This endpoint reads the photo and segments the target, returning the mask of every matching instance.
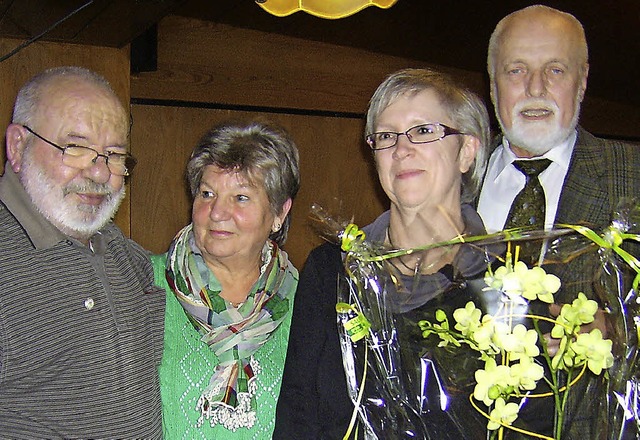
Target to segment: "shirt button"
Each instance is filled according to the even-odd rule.
[[[84,305],[87,310],[91,310],[94,306],[94,301],[92,298],[88,298],[84,300]]]

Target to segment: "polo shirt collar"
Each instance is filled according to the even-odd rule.
[[[43,249],[51,247],[60,242],[68,238],[44,217],[34,205],[15,172],[7,161],[4,174],[0,180],[0,199],[21,225],[30,240],[36,249]]]

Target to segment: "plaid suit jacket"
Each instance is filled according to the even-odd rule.
[[[578,136],[559,202],[555,223],[579,224],[584,223],[600,230],[609,225],[619,200],[624,197],[640,197],[640,146],[622,142],[597,138],[578,126]]]
[[[579,127],[577,140],[559,202],[555,223],[584,224],[599,232],[610,225],[619,202],[624,197],[636,197],[636,202],[640,201],[640,146],[622,142],[598,138]],[[582,291],[600,301],[603,308],[617,309],[621,304],[607,300],[606,291],[610,294],[616,284],[613,277],[604,275],[597,266],[602,263],[592,256],[579,257],[566,264],[560,264],[548,268],[559,276],[567,288],[568,297],[574,297],[577,291]],[[582,398],[573,396],[568,403],[569,413],[580,414],[586,421],[596,419],[601,424],[615,424],[614,420],[621,420],[620,408],[610,407],[608,412],[598,409],[598,405],[582,406]],[[591,438],[594,434],[590,430],[593,423],[582,423],[578,421],[571,426],[569,438]],[[586,382],[579,384],[576,395],[588,395],[604,384],[593,378]],[[607,323],[608,337],[622,336],[624,332],[624,323],[613,320]],[[640,258],[640,245],[635,242],[628,242],[623,245],[627,251]],[[634,319],[631,315],[638,315],[634,300],[626,304],[628,320]],[[634,274],[629,271],[623,276],[626,280],[626,290],[630,287],[630,281]],[[610,384],[613,388],[624,389],[625,384],[615,382]],[[621,300],[626,296],[627,292],[618,292]],[[632,322],[626,322],[630,329],[634,327]],[[624,363],[617,368],[624,368]]]
[[[626,197],[636,197],[636,202],[640,202],[640,146],[622,142],[598,138],[579,127],[577,140],[563,187],[555,220],[555,224],[585,225],[597,232],[601,232],[611,224],[619,201]],[[594,278],[599,272],[599,262],[592,256],[577,257],[568,264],[560,264],[551,268],[563,281],[570,299],[579,291],[592,291],[595,297],[600,296],[596,291]],[[640,243],[627,241],[624,245],[625,249],[640,259]],[[628,281],[633,274],[629,271],[625,275]],[[640,233],[637,224],[634,233]],[[626,291],[619,294],[625,295]]]

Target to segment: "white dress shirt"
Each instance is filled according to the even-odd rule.
[[[513,202],[518,193],[523,189],[526,182],[526,176],[512,165],[514,160],[523,160],[515,155],[510,148],[507,139],[503,137],[502,145],[496,148],[489,159],[488,166],[478,202],[478,211],[489,234],[503,229]],[[540,183],[544,190],[546,202],[545,215],[545,230],[551,229],[554,223],[563,183],[566,176],[577,136],[575,131],[564,142],[554,147],[542,156],[552,162],[546,170],[539,175]]]

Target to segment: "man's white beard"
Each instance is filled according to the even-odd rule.
[[[511,117],[512,123],[511,128],[506,128],[498,112],[496,114],[503,133],[511,145],[526,150],[534,156],[541,156],[567,139],[576,128],[580,111],[580,100],[576,96],[575,110],[572,121],[568,127],[562,127],[559,117],[559,108],[553,101],[542,98],[533,98],[520,102],[513,108]],[[552,118],[539,121],[531,121],[523,120],[521,110],[534,108],[551,110]]]
[[[21,171],[19,175],[20,180],[35,206],[44,217],[65,234],[80,240],[85,240],[89,238],[106,225],[114,216],[125,195],[124,185],[117,193],[107,184],[99,184],[89,179],[77,178],[63,187],[53,181],[32,157],[32,148],[27,147],[24,153]],[[84,193],[101,194],[105,196],[104,201],[98,206],[75,202],[66,196],[79,192]]]

